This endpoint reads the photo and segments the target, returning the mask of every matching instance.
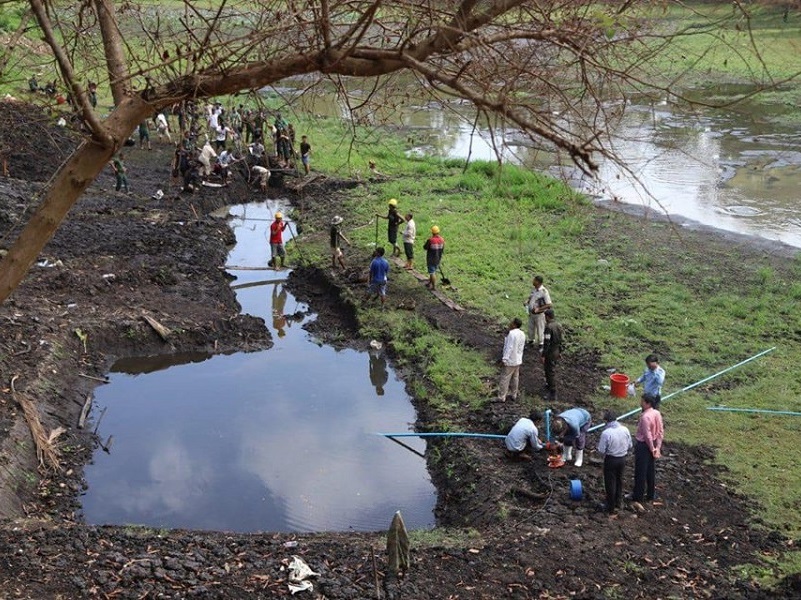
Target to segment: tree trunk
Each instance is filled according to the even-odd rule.
[[[125,139],[132,133],[135,126],[149,115],[153,108],[139,97],[132,97],[123,101],[104,123],[107,134],[115,141],[113,146],[104,145],[94,138],[83,141],[62,166],[48,185],[46,194],[41,204],[0,263],[0,303],[4,302],[23,279],[30,268],[63,221],[70,209],[91,183],[95,180]]]
[[[129,87],[129,80],[128,63],[125,56],[123,40],[119,30],[113,3],[108,0],[94,0],[103,43],[112,96],[115,106],[119,106],[128,95]]]

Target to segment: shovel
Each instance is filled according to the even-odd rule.
[[[443,285],[451,285],[451,281],[445,276],[440,263],[440,265],[438,266],[441,277],[441,281]]]

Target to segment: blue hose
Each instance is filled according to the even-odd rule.
[[[662,402],[666,401],[676,395],[694,388],[728,372],[762,356],[776,349],[776,347],[772,347],[738,363],[685,387],[662,398]],[[626,418],[642,411],[640,407],[618,417],[617,422]],[[588,431],[592,432],[602,428],[606,425],[600,424],[590,428]]]
[[[501,439],[505,439],[506,435],[475,433],[453,432],[443,432],[423,433],[409,432],[387,433],[379,433],[376,434],[387,437],[454,437],[480,438]]]
[[[748,413],[756,413],[772,415],[778,415],[801,416],[801,412],[779,410],[757,409],[736,408],[720,407],[707,407],[707,410],[718,411],[743,412]]]

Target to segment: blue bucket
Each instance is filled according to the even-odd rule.
[[[576,479],[570,481],[570,498],[573,500],[580,501],[582,498],[582,486],[581,481]]]

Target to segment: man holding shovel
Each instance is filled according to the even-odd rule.
[[[431,227],[431,237],[423,244],[426,251],[427,271],[429,275],[429,280],[425,286],[434,291],[436,287],[436,273],[439,267],[444,250],[445,241],[440,235],[440,228],[435,225]]]
[[[274,220],[270,227],[270,241],[271,255],[270,266],[276,269],[283,269],[286,254],[283,241],[283,232],[287,227],[287,223],[283,221],[283,216],[281,212],[276,212],[274,216]]]

